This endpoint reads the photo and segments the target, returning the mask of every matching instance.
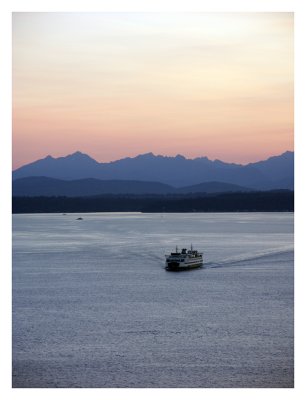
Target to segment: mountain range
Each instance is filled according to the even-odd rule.
[[[156,155],[150,153],[139,155],[133,158],[125,158],[107,163],[100,163],[84,153],[78,151],[73,154],[57,158],[49,156],[23,166],[13,171],[13,195],[43,195],[50,195],[54,193],[70,195],[112,193],[178,193],[234,191],[285,189],[293,190],[294,184],[294,153],[289,151],[277,156],[273,156],[265,160],[245,165],[224,162],[219,160],[210,160],[206,157],[188,159],[181,155],[171,157]]]

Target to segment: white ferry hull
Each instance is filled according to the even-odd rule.
[[[189,263],[170,262],[167,262],[165,268],[170,271],[175,271],[192,269],[201,267],[203,265],[203,261],[202,260],[198,260],[200,261]]]

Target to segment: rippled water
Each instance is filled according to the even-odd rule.
[[[164,214],[110,213],[58,215],[57,214],[13,215],[13,387],[293,387],[293,214],[284,213]],[[164,254],[179,246],[189,246],[191,242],[196,249],[204,252],[205,268],[181,272],[167,272],[164,268]]]

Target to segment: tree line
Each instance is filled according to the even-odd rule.
[[[206,194],[171,196],[173,195],[108,195],[89,197],[75,197],[55,196],[47,197],[43,196],[31,197],[13,197],[12,202],[12,209],[13,213],[55,213],[78,212],[271,212],[294,211],[294,192],[287,190],[281,190],[279,191],[255,192],[245,193],[241,192],[231,193],[214,194],[204,195]]]

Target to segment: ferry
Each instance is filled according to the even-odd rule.
[[[192,244],[190,250],[183,248],[180,252],[176,246],[176,251],[171,253],[170,255],[165,255],[166,259],[166,263],[165,267],[167,270],[174,271],[184,270],[189,269],[201,267],[203,264],[203,253],[196,251],[198,250],[193,250]]]

